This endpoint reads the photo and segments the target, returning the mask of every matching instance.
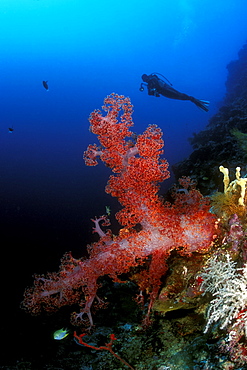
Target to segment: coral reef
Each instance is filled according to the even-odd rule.
[[[122,209],[115,215],[121,227],[118,235],[113,235],[110,229],[110,222],[106,214],[91,220],[94,224],[93,230],[99,237],[98,241],[88,246],[88,258],[75,259],[70,252],[64,255],[58,272],[35,276],[33,286],[26,289],[22,306],[27,311],[33,314],[55,311],[64,306],[72,306],[80,312],[72,312],[71,323],[80,326],[83,334],[75,334],[83,354],[77,358],[86,357],[85,368],[116,369],[118,359],[139,370],[148,368],[153,369],[247,369],[247,264],[246,181],[247,89],[247,44],[239,53],[239,59],[228,65],[227,93],[219,111],[210,121],[206,129],[189,140],[195,150],[188,159],[174,166],[174,171],[179,183],[170,190],[169,202],[158,196],[159,184],[169,177],[168,162],[161,158],[163,151],[162,131],[154,124],[138,136],[132,132],[132,106],[129,99],[113,93],[107,97],[101,110],[95,110],[90,117],[90,131],[98,136],[99,144],[89,145],[84,155],[85,165],[96,166],[98,158],[113,171],[106,186],[106,192],[119,200]],[[92,331],[97,309],[107,307],[102,298],[108,296],[108,311],[97,311],[97,317],[117,318],[115,325],[105,323]],[[145,316],[141,327],[139,320],[139,311]],[[90,332],[90,341],[81,339]],[[201,192],[196,190],[196,182]],[[153,326],[148,325],[153,318]],[[110,334],[110,342],[105,344]],[[137,309],[136,301],[141,309]]]
[[[207,322],[204,330],[210,338],[216,341],[218,353],[228,354],[229,356],[224,368],[234,369],[247,364],[246,311],[246,239],[247,235],[246,210],[246,176],[247,94],[247,44],[240,50],[238,60],[232,62],[227,66],[228,76],[226,83],[226,94],[218,113],[210,119],[206,129],[193,136],[190,141],[194,150],[188,159],[174,165],[173,170],[177,179],[184,175],[189,176],[196,181],[199,189],[205,195],[211,194],[211,210],[219,219],[220,236],[214,244],[214,247],[208,255],[209,259],[204,261],[205,267],[195,273],[201,280],[199,291],[204,292],[203,297],[210,303],[206,304],[200,297],[200,306],[195,310],[202,313],[206,311]],[[177,297],[181,298],[181,292]]]

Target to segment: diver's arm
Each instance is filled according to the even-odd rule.
[[[148,87],[147,85],[148,91],[148,95],[154,96],[156,97],[160,97],[159,84],[156,78],[152,78],[148,83]]]

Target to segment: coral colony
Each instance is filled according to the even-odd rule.
[[[113,172],[106,187],[106,192],[117,198],[123,207],[116,215],[117,220],[122,226],[118,236],[114,236],[109,229],[103,231],[102,227],[109,226],[109,220],[105,215],[93,220],[95,226],[93,231],[99,234],[99,241],[88,247],[89,259],[74,259],[70,253],[66,253],[62,258],[59,272],[45,275],[35,275],[34,285],[25,291],[23,305],[25,309],[34,314],[40,313],[42,309],[48,311],[52,311],[66,305],[78,304],[79,312],[71,314],[71,322],[76,325],[87,324],[89,328],[94,324],[91,312],[92,306],[102,307],[104,303],[97,294],[99,277],[107,275],[115,282],[122,282],[119,275],[129,272],[132,267],[142,266],[136,282],[139,287],[139,301],[143,299],[144,291],[149,295],[149,306],[143,323],[149,324],[150,311],[158,294],[161,284],[161,278],[166,272],[168,267],[166,262],[172,250],[177,250],[180,255],[190,255],[194,252],[204,253],[208,251],[216,234],[215,223],[215,216],[209,212],[209,202],[194,187],[186,177],[180,181],[185,191],[176,193],[173,204],[165,203],[158,194],[159,184],[169,177],[167,160],[160,158],[163,152],[162,130],[155,125],[151,125],[141,134],[136,137],[129,129],[133,125],[132,118],[133,108],[129,98],[114,93],[106,97],[102,108],[105,114],[96,109],[89,118],[91,132],[97,135],[101,146],[89,145],[84,155],[85,163],[90,166],[96,166],[98,156]]]
[[[246,364],[247,354],[246,340],[247,336],[247,264],[242,268],[236,269],[237,263],[232,260],[229,254],[221,256],[215,256],[210,258],[204,272],[201,274],[203,281],[201,288],[205,293],[210,292],[213,297],[207,312],[207,323],[204,332],[208,331],[210,326],[214,323],[219,323],[221,329],[226,329],[227,335],[221,346],[222,351],[228,353],[232,361],[241,364]]]

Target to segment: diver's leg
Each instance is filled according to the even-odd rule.
[[[190,100],[191,97],[186,94],[180,92],[168,85],[167,85],[161,89],[158,90],[159,93],[164,96],[168,98],[180,100]]]
[[[158,90],[159,93],[164,96],[168,98],[180,100],[184,100],[184,101],[188,100],[192,102],[197,105],[200,109],[202,109],[207,112],[208,110],[208,106],[209,102],[208,101],[200,100],[186,94],[180,92],[176,90],[170,86],[167,85],[161,89]]]
[[[208,112],[209,108],[208,110],[209,101],[201,100],[195,98],[191,96],[188,98],[190,98],[189,100],[195,104],[196,104],[197,107],[207,112]]]

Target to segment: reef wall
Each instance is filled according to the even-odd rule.
[[[194,150],[187,159],[174,165],[173,170],[176,180],[184,176],[189,176],[196,179],[198,183],[198,187],[204,195],[210,194],[215,189],[222,190],[222,175],[219,170],[219,166],[222,165],[230,169],[230,176],[234,177],[235,167],[240,166],[243,177],[247,172],[247,74],[247,44],[245,44],[238,54],[238,59],[230,62],[227,66],[228,74],[226,85],[226,93],[218,112],[210,119],[206,129],[193,135],[189,140]]]

